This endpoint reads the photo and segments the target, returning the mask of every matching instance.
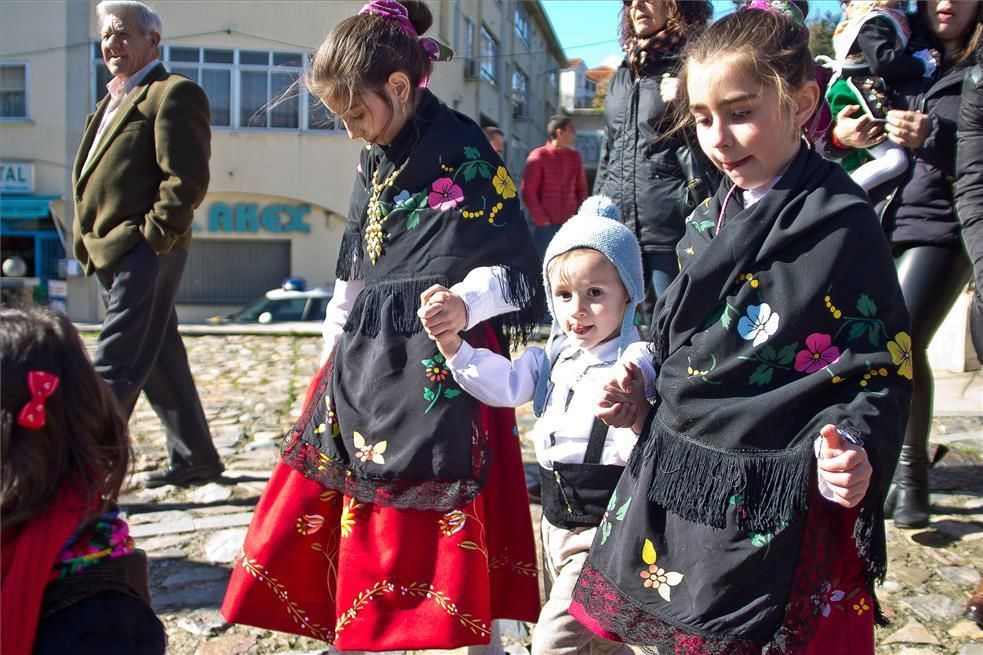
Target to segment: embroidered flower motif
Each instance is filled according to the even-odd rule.
[[[323,526],[324,520],[324,516],[317,514],[306,514],[296,520],[296,528],[299,533],[306,536],[317,532]]]
[[[828,334],[813,333],[806,337],[805,342],[806,348],[797,353],[794,363],[795,370],[803,373],[810,374],[820,370],[836,362],[840,356],[840,352],[838,348],[832,345],[832,339]]]
[[[442,382],[447,379],[450,371],[434,358],[434,364],[431,366],[426,368],[425,373],[428,379],[437,382]]]
[[[409,191],[405,190],[401,190],[393,199],[394,202],[397,207],[401,207],[405,205],[408,200],[412,197]]]
[[[353,500],[349,500],[348,504],[344,505],[343,512],[340,519],[340,526],[342,538],[350,536],[355,525],[356,524],[354,511],[363,506]]]
[[[753,346],[757,347],[765,342],[777,332],[780,318],[778,313],[773,312],[769,304],[763,303],[759,305],[750,305],[747,310],[747,315],[740,318],[737,328],[739,335],[746,340],[753,340]]]
[[[860,599],[860,600],[852,605],[853,610],[856,611],[857,615],[860,616],[865,612],[871,610],[864,597]]]
[[[358,451],[357,456],[360,461],[365,462],[370,462],[381,465],[385,463],[384,454],[387,448],[388,442],[384,440],[374,444],[368,444],[365,439],[358,431],[353,433],[353,443]]]
[[[428,194],[428,203],[431,208],[442,210],[448,210],[456,207],[458,203],[464,199],[464,195],[460,186],[454,184],[453,179],[448,177],[438,179],[433,182],[431,187],[432,191]]]
[[[508,199],[516,197],[516,187],[513,180],[504,166],[499,166],[492,181],[496,191],[500,194],[503,199]]]
[[[439,519],[438,524],[440,533],[444,536],[450,536],[456,533],[462,529],[466,523],[467,515],[459,510],[453,510],[446,513]]]
[[[668,572],[656,565],[657,554],[652,540],[646,539],[642,551],[642,559],[649,566],[640,572],[640,577],[644,580],[643,586],[647,588],[655,588],[664,601],[670,602],[671,587],[679,584],[683,578],[683,574],[676,572]]]
[[[912,380],[911,340],[910,336],[905,332],[899,332],[892,341],[887,342],[887,348],[891,356],[893,363],[898,366],[898,374]]]
[[[819,608],[823,617],[829,617],[832,608],[831,604],[840,602],[846,595],[844,591],[837,589],[833,590],[830,582],[826,581],[822,585],[818,593],[813,595],[812,600],[813,604]]]

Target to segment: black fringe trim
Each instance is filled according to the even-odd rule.
[[[853,538],[858,555],[865,564],[866,569],[865,578],[867,588],[872,598],[875,623],[883,628],[891,623],[883,613],[875,591],[875,585],[883,583],[886,574],[887,562],[885,519],[883,508],[883,497],[871,491],[880,488],[879,471],[875,468],[870,483],[868,492],[864,499],[858,516],[854,525]]]
[[[533,275],[510,266],[501,266],[502,275],[498,275],[506,302],[521,309],[499,317],[500,324],[509,340],[510,347],[514,348],[525,344],[533,334],[537,323],[546,311],[545,293],[538,273]]]
[[[352,227],[347,227],[343,235],[335,271],[336,278],[347,281],[362,279],[363,275],[362,264],[363,253],[362,248],[362,236],[359,229]]]
[[[361,331],[365,336],[376,337],[381,330],[384,318],[389,322],[394,332],[403,336],[411,336],[422,331],[422,325],[417,314],[420,305],[419,298],[422,293],[435,284],[449,286],[453,283],[448,275],[437,275],[428,277],[369,284],[357,297],[344,327],[345,332]],[[512,346],[525,343],[532,334],[541,313],[535,308],[544,304],[542,289],[538,278],[504,265],[499,276],[504,298],[509,303],[521,309],[496,317]],[[385,318],[381,308],[387,300],[391,300],[391,311]]]
[[[739,493],[743,498],[743,511],[739,513],[738,527],[745,531],[773,532],[807,511],[815,464],[812,442],[808,442],[794,451],[733,453],[714,450],[672,434],[656,419],[648,433],[648,438],[643,447],[636,448],[629,461],[630,470],[636,478],[642,465],[657,467],[646,497],[686,520],[718,528],[726,528],[726,516],[731,497]]]

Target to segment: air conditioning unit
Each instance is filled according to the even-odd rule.
[[[464,75],[466,79],[476,79],[478,76],[478,65],[477,60],[473,59],[465,59],[464,64]]]

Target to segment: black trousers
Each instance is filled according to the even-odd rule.
[[[189,366],[187,354],[179,333],[174,301],[188,255],[186,250],[177,248],[158,256],[144,240],[120,258],[112,270],[96,270],[107,310],[94,359],[96,371],[109,383],[127,416],[131,414],[142,389],[165,429],[170,464],[205,465],[217,463],[220,458],[213,445],[204,413]]]
[[[895,263],[903,296],[911,318],[913,381],[912,405],[904,441],[905,445],[926,447],[931,425],[934,381],[927,354],[929,343],[969,278],[971,270],[969,259],[959,242],[952,245],[920,245],[895,251]]]

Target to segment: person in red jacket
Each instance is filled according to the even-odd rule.
[[[576,136],[576,129],[570,116],[553,115],[547,124],[548,142],[530,153],[527,159],[521,186],[522,199],[534,225],[533,236],[540,258],[544,255],[547,246],[561,225],[575,213],[588,194],[585,173],[580,155],[574,147]]]

